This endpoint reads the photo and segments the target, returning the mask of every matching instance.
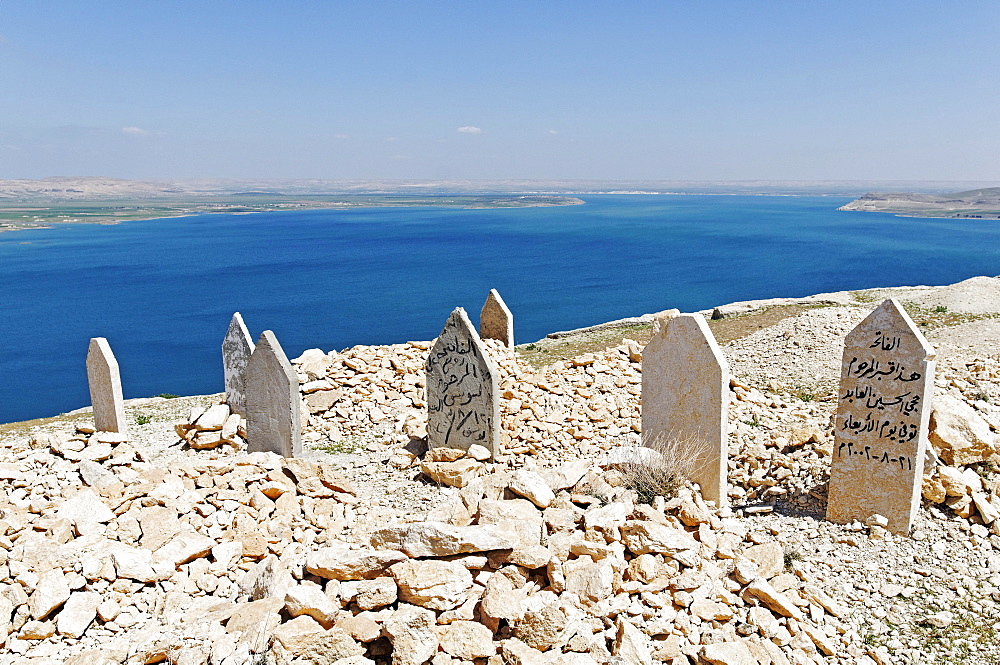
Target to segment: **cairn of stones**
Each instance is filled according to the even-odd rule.
[[[495,456],[499,435],[499,394],[496,367],[463,308],[456,308],[449,317],[428,356],[426,370],[427,409],[428,414],[427,441],[429,448],[441,447],[467,450],[472,445],[482,446]]]
[[[273,332],[268,329],[262,333],[246,366],[245,376],[247,423],[247,451],[252,452],[273,452],[284,457],[300,457],[302,452],[301,435],[299,383],[295,372]]]
[[[481,339],[495,339],[500,341],[509,348],[514,345],[513,320],[513,315],[496,289],[491,289],[480,314],[480,329],[479,334]]]
[[[245,376],[246,368],[254,349],[254,345],[240,312],[235,312],[221,346],[223,362],[225,389],[225,399],[232,412],[242,416],[246,416],[246,399]]]
[[[118,363],[105,337],[91,338],[86,361],[89,389],[94,416],[95,426],[98,431],[114,432],[128,436],[128,428],[125,418],[122,387]]]
[[[827,518],[833,522],[844,523],[880,515],[888,520],[888,530],[907,535],[919,507],[933,383],[935,352],[897,301],[889,298],[850,332],[845,341],[828,495]]]
[[[722,507],[728,503],[726,475],[728,464],[727,430],[729,395],[729,373],[728,364],[701,314],[678,314],[673,310],[654,319],[652,338],[643,351],[641,419],[644,445],[667,455],[664,463],[682,464],[690,468],[689,478],[700,485],[704,497]]]

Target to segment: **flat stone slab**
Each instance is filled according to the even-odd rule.
[[[908,534],[919,504],[933,385],[935,352],[897,301],[888,298],[847,335],[845,342],[828,497],[827,519],[839,523],[865,520],[873,514],[886,516],[890,532]]]
[[[247,365],[255,347],[240,313],[235,312],[221,346],[225,386],[226,400],[232,412],[244,416],[246,415],[246,403],[245,374]]]
[[[495,455],[499,432],[499,395],[496,367],[463,309],[457,307],[449,317],[442,331],[430,351],[426,366],[428,418],[428,446],[468,449],[473,445],[481,445]]]
[[[89,388],[96,430],[110,432],[115,432],[127,435],[128,429],[124,411],[124,404],[119,366],[106,338],[100,337],[91,339],[86,360]]]
[[[247,417],[247,452],[273,452],[284,457],[300,457],[302,452],[301,436],[299,383],[296,374],[273,332],[269,330],[262,333],[247,365],[245,376]]]
[[[642,400],[641,411],[643,444],[662,453],[666,464],[682,462],[690,466],[688,477],[699,484],[705,499],[713,501],[720,507],[728,504],[726,477],[728,466],[728,440],[727,435],[729,375],[728,365],[703,316],[699,314],[666,315],[658,317],[654,322],[652,338],[642,352]]]
[[[514,343],[513,322],[513,315],[496,289],[492,288],[480,313],[480,325],[479,334],[481,339],[495,339],[501,341],[506,347],[512,347]]]

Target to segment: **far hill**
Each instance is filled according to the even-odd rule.
[[[1000,186],[939,195],[912,193],[869,193],[843,206],[838,210],[894,213],[901,216],[994,219],[1000,219]]]

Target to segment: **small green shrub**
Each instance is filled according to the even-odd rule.
[[[150,415],[143,415],[141,414],[136,416],[135,421],[137,425],[145,425],[150,423],[152,419]]]
[[[357,437],[353,436],[344,439],[314,446],[314,449],[322,451],[331,454],[352,454],[358,451],[363,446]]]
[[[175,399],[180,397],[179,395],[168,393],[163,393],[155,396],[158,397],[166,399]]]
[[[786,549],[784,553],[784,565],[786,569],[793,570],[797,562],[803,560],[803,554],[799,550],[793,549]]]

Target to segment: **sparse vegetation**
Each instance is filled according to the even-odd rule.
[[[794,569],[797,563],[803,560],[804,556],[800,550],[789,548],[784,551],[784,565],[786,569],[790,571]]]
[[[997,313],[979,314],[974,314],[949,311],[948,307],[941,305],[933,307],[924,307],[914,302],[906,301],[902,303],[904,309],[918,327],[928,330],[945,327],[955,326],[970,322],[1000,317]]]
[[[152,421],[152,417],[148,415],[140,414],[135,417],[135,423],[138,425],[144,425],[148,424]]]
[[[155,396],[158,397],[166,399],[175,399],[180,397],[180,395],[169,393],[163,393]]]
[[[625,477],[625,486],[635,491],[641,503],[650,504],[657,495],[668,499],[673,498],[683,486],[687,484],[691,476],[698,468],[707,451],[707,444],[700,440],[690,437],[678,438],[667,435],[661,435],[634,450],[633,461],[618,466]]]
[[[331,454],[352,454],[358,451],[363,445],[358,436],[352,436],[344,439],[314,446],[314,449]]]
[[[651,324],[635,324],[576,334],[556,339],[545,339],[532,343],[515,347],[520,357],[537,369],[547,366],[559,361],[572,359],[582,354],[600,352],[619,345],[627,338],[644,345],[648,342],[651,336]]]

